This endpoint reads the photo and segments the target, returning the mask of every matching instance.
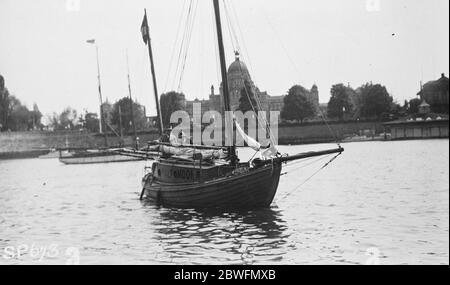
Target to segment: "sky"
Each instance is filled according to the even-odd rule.
[[[159,93],[180,89],[188,99],[207,99],[212,85],[217,87],[220,82],[212,1],[199,0],[0,0],[0,74],[4,76],[7,89],[30,107],[36,102],[42,113],[60,112],[69,105],[81,112],[86,110],[98,113],[97,72],[95,47],[85,41],[95,38],[98,45],[103,97],[113,102],[128,95],[126,53],[128,53],[132,96],[147,107],[147,115],[156,114],[148,54],[139,30],[146,7],[148,15]],[[253,80],[261,91],[266,91],[271,95],[284,95],[293,84],[300,84],[308,88],[314,84],[318,84],[320,101],[329,101],[331,85],[342,82],[356,88],[367,82],[384,84],[397,102],[414,98],[421,83],[439,78],[442,73],[449,74],[449,0],[221,0],[226,58],[228,66],[234,59],[234,50],[239,46],[242,60],[248,65]],[[176,70],[190,1],[194,18],[184,72],[181,78]],[[233,39],[237,33],[238,45]]]

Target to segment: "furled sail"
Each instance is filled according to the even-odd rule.
[[[249,147],[256,151],[260,151],[261,147],[261,144],[254,139],[247,135],[242,129],[239,124],[235,121],[236,131],[237,129],[237,131],[247,144]]]
[[[247,144],[249,147],[256,151],[260,152],[260,153],[259,157],[263,159],[269,159],[274,157],[278,154],[278,150],[276,148],[272,143],[267,146],[263,146],[258,142],[254,139],[246,134],[237,122],[235,120],[236,129],[239,134]]]
[[[200,154],[202,155],[202,159],[207,160],[226,159],[228,155],[226,151],[219,149],[197,149],[188,147],[182,148],[176,146],[158,145],[160,146],[155,146],[155,150],[157,148],[159,152],[170,155],[185,159],[194,159],[194,156]]]

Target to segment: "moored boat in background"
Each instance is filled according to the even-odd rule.
[[[125,162],[143,160],[143,158],[137,157],[126,156],[119,153],[111,149],[106,149],[104,150],[79,150],[72,152],[61,152],[59,157],[59,161],[65,164],[85,164],[104,163],[121,162]]]

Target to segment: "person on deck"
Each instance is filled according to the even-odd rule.
[[[172,128],[168,128],[164,130],[163,134],[160,139],[159,141],[163,143],[170,143],[171,145],[175,145],[179,144],[178,139],[173,133],[172,130]]]
[[[170,138],[172,130],[171,128],[168,128],[164,130],[162,135],[159,140],[160,140],[160,142],[166,143],[170,143]]]

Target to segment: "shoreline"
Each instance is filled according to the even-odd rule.
[[[28,159],[37,158],[42,155],[45,155],[51,152],[51,149],[42,149],[40,150],[28,150],[20,151],[0,152],[0,160]],[[435,138],[416,138],[394,139],[384,139],[378,138],[362,140],[353,140],[339,141],[338,143],[359,143],[380,141],[383,142],[409,141],[428,140],[439,140],[437,139],[446,140],[450,138],[441,138],[437,137]],[[302,143],[280,143],[279,146],[293,146],[304,145],[323,144],[336,143],[336,141],[332,140],[317,140],[315,141],[310,141]]]
[[[351,121],[343,122],[335,122],[327,124],[312,123],[300,124],[280,124],[277,129],[278,145],[304,145],[315,144],[379,141],[416,140],[442,138],[448,138],[448,120],[437,122],[430,121],[408,123],[391,125],[393,124],[372,121],[358,122]],[[83,131],[57,131],[53,132],[41,131],[30,131],[28,132],[0,132],[0,160],[6,159],[33,158],[49,153],[52,149],[70,148],[75,149],[95,149],[121,145],[134,145],[134,135],[125,135],[122,139],[112,134],[106,134],[107,141],[102,134]],[[144,146],[147,142],[157,140],[160,135],[154,132],[138,132],[140,145]]]

